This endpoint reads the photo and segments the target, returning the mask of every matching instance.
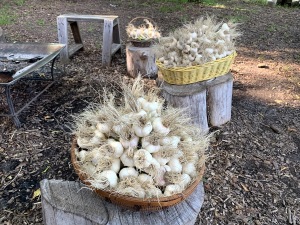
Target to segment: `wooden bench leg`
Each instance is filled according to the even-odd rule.
[[[102,65],[105,66],[110,66],[111,62],[111,53],[113,41],[113,20],[104,20],[103,32],[103,36],[102,55]]]
[[[71,29],[74,39],[75,43],[78,44],[82,44],[82,41],[79,29],[78,24],[77,22],[69,22]]]
[[[112,54],[116,53],[114,52],[120,52],[121,54],[121,46],[120,31],[119,24],[119,20],[117,17],[116,21],[117,19],[117,24],[115,24],[115,26],[113,28],[113,49],[114,47],[114,43],[116,46],[117,50],[112,49]]]
[[[58,37],[59,43],[61,44],[65,44],[65,48],[60,52],[60,58],[63,63],[64,63],[68,62],[69,58],[69,53],[68,36],[68,22],[66,17],[64,17],[58,16],[57,19]]]

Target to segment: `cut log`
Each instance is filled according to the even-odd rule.
[[[169,105],[176,108],[186,108],[186,111],[191,119],[191,123],[199,127],[203,133],[207,133],[209,129],[208,124],[207,118],[206,97],[206,89],[205,85],[199,85],[199,88],[196,93],[191,93],[191,90],[189,90],[188,86],[183,86],[186,87],[181,89],[174,86],[180,86],[178,85],[170,86],[169,84],[165,83],[163,84],[164,89],[163,96]]]
[[[208,85],[208,95],[209,117],[209,121],[210,125],[215,126],[219,126],[224,124],[229,121],[230,121],[231,117],[232,99],[233,82],[233,78],[231,74],[227,74],[229,75],[223,77],[223,81],[222,81],[218,83],[216,81],[214,85]]]
[[[161,87],[163,91],[163,97],[166,99],[167,103],[176,108],[186,108],[188,113],[192,120],[192,123],[196,125],[201,129],[203,133],[207,133],[209,129],[208,122],[208,116],[209,118],[210,125],[215,126],[219,126],[227,122],[231,119],[232,88],[233,82],[233,77],[231,73],[226,74],[218,77],[211,80],[199,82],[191,84],[181,85],[174,85],[163,82],[157,81],[158,84],[161,83]],[[208,103],[207,100],[207,95],[208,97]]]
[[[143,77],[153,78],[157,77],[157,67],[155,63],[155,55],[153,50],[150,45],[150,47],[136,47],[130,44],[127,44],[126,49],[126,53],[127,71],[130,76],[134,78],[136,78],[139,74]]]
[[[44,223],[46,225],[72,225],[76,224],[89,225],[156,225],[164,225],[168,224],[177,225],[194,225],[204,200],[204,191],[202,181],[197,187],[193,193],[184,201],[174,206],[157,211],[135,211],[107,202],[95,193],[78,182],[51,180],[42,180],[41,185],[42,203]]]

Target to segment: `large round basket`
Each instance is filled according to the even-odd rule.
[[[196,180],[186,189],[181,193],[170,196],[169,197],[153,198],[142,199],[123,195],[118,194],[110,191],[97,189],[91,187],[89,182],[87,181],[88,177],[86,174],[81,171],[75,154],[75,150],[78,146],[75,138],[74,138],[72,143],[71,152],[71,161],[74,168],[81,181],[88,186],[93,189],[96,193],[102,197],[107,201],[121,206],[127,208],[131,209],[136,210],[150,211],[159,210],[163,208],[173,206],[179,203],[185,199],[190,195],[191,195],[199,183],[202,179],[205,170],[205,166],[202,167]]]
[[[155,61],[165,81],[170,84],[181,85],[194,83],[211,79],[219,76],[224,75],[229,72],[231,64],[233,63],[236,56],[236,51],[230,55],[220,59],[200,65],[187,67],[182,67],[166,68],[160,61]]]

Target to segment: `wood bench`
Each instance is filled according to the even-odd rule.
[[[69,14],[65,14],[57,17],[57,21],[58,37],[59,43],[66,45],[65,50],[61,51],[60,58],[62,62],[67,62],[69,59],[69,57],[79,50],[83,49],[83,44],[79,29],[78,22],[104,22],[103,31],[102,57],[102,66],[110,66],[111,62],[111,56],[121,49],[121,45],[119,25],[119,21],[118,16],[102,15],[87,15]],[[70,25],[75,44],[69,46],[68,25]]]

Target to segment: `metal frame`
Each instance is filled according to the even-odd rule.
[[[51,79],[34,79],[26,78],[29,80],[52,81],[48,85],[37,94],[28,102],[20,109],[16,112],[13,102],[11,92],[11,86],[12,86],[16,83],[14,82],[6,84],[8,85],[2,84],[0,84],[0,86],[5,86],[5,90],[6,100],[7,103],[9,108],[10,114],[0,114],[0,116],[9,116],[13,118],[14,123],[17,128],[19,128],[21,127],[21,123],[18,117],[19,114],[25,109],[33,102],[42,94],[55,83],[54,78],[54,64],[57,57],[56,55],[56,57],[52,59],[51,68]]]
[[[36,57],[42,57],[41,59],[19,70],[12,76],[12,80],[6,83],[0,83],[0,87],[4,87],[5,91],[6,101],[9,109],[9,113],[5,114],[3,112],[0,116],[7,116],[12,117],[15,125],[19,128],[21,125],[18,115],[50,87],[54,84],[54,64],[56,59],[59,55],[60,51],[66,46],[62,44],[52,43],[41,44],[37,43],[0,43],[0,56],[5,58],[9,58],[13,56],[17,59],[21,58],[30,59]],[[50,81],[50,83],[40,91],[28,102],[20,109],[16,111],[12,98],[11,87],[20,80],[31,80]],[[31,74],[40,68],[44,67],[47,63],[51,63],[51,77],[42,78],[42,77],[37,78],[31,77],[26,76]]]

